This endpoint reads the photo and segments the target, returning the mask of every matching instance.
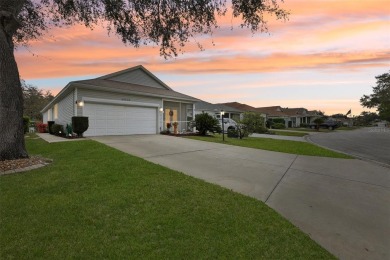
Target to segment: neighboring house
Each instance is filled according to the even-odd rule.
[[[221,111],[224,111],[224,118],[228,118],[232,119],[236,121],[240,120],[243,111],[221,104],[212,104],[204,101],[200,101],[196,103],[195,104],[195,114],[207,113],[219,119],[221,118]]]
[[[233,108],[239,110],[243,112],[251,112],[260,113],[263,118],[264,118],[264,123],[267,119],[267,114],[263,112],[258,110],[257,108],[244,104],[237,102],[230,102],[226,103],[219,104],[217,105],[222,105]]]
[[[256,108],[257,110],[267,114],[267,118],[272,119],[277,118],[281,118],[285,120],[285,123],[286,127],[300,127],[301,124],[310,124],[314,119],[318,117],[318,115],[316,111],[308,111],[307,109],[303,108],[283,108],[280,106],[273,106],[269,107],[260,107]]]
[[[142,134],[155,134],[166,128],[166,123],[179,122],[179,131],[189,130],[189,121],[193,120],[194,110],[194,103],[200,100],[174,91],[141,65],[93,79],[69,82],[42,111],[44,122],[51,121],[63,125],[70,124],[72,116],[89,116],[89,128],[83,135],[88,136]]]
[[[255,107],[254,107],[244,104],[237,102],[230,102],[226,103],[222,103],[217,105],[222,105],[237,109],[241,111],[248,112],[257,112]]]
[[[259,107],[254,107],[244,104],[237,102],[231,102],[227,103],[222,104],[230,107],[238,109],[242,111],[254,112],[261,113],[266,120],[270,119],[279,118],[284,119],[286,127],[299,127],[302,123],[308,124],[312,122],[316,118],[320,115],[315,111],[309,111],[304,108],[282,108],[281,106]]]

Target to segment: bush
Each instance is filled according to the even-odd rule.
[[[265,132],[266,130],[264,127],[264,119],[261,115],[261,114],[253,112],[245,112],[243,116],[243,119],[239,122],[245,126],[246,131],[248,134]]]
[[[285,129],[286,128],[284,123],[275,123],[271,126],[275,129]]]
[[[52,128],[52,131],[54,135],[60,136],[65,134],[63,125],[55,124],[53,124],[51,128]]]
[[[71,136],[73,133],[72,124],[67,124],[66,127],[65,131],[66,129],[66,136]]]
[[[227,136],[230,138],[238,138],[239,134],[238,136],[238,131],[235,129],[228,129],[227,132]]]
[[[36,125],[37,129],[39,133],[47,133],[48,131],[48,124],[45,124],[41,122],[38,122]]]
[[[25,134],[29,132],[30,118],[25,116],[23,116],[23,126],[24,132]]]
[[[300,126],[300,127],[305,128],[309,127],[309,124],[305,123],[301,123]]]
[[[48,121],[48,130],[50,134],[54,134],[52,130],[52,126],[53,126],[55,122],[53,121]]]
[[[218,119],[217,119],[206,113],[202,113],[195,116],[195,126],[200,135],[206,135],[207,131],[214,132],[220,132],[221,130]]]
[[[279,123],[284,125],[285,124],[285,120],[282,118],[273,118],[275,119],[271,119],[273,123]]]
[[[73,116],[75,117],[72,117],[72,121],[73,131],[74,132],[80,137],[82,137],[83,133],[88,129],[89,125],[88,117],[77,116]]]

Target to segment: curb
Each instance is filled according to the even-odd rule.
[[[39,163],[41,164],[38,164],[26,167],[13,170],[3,171],[5,172],[0,172],[0,176],[3,175],[7,175],[16,173],[20,173],[41,168],[49,164],[50,163],[44,163],[46,164]]]

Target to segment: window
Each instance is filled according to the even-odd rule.
[[[58,119],[58,104],[55,104],[53,108],[53,119]]]

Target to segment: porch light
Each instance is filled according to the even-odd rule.
[[[77,101],[75,102],[76,104],[77,105],[81,107],[85,106],[84,105],[84,101],[80,100],[81,101]]]
[[[160,108],[159,111],[162,112],[163,112],[163,108]]]

